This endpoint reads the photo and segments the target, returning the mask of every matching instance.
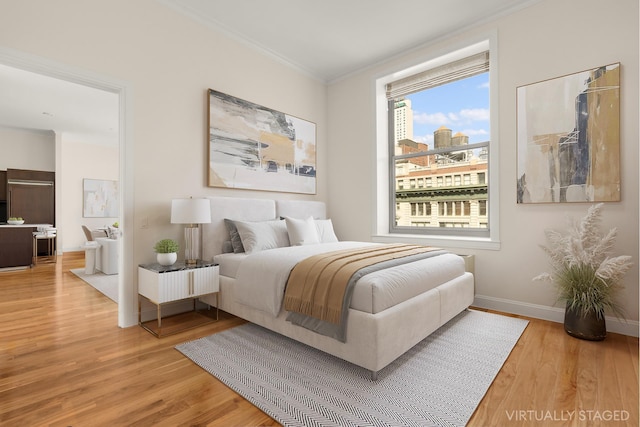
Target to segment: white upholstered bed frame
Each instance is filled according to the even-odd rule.
[[[380,370],[469,306],[473,302],[474,290],[473,277],[470,272],[376,314],[349,309],[347,328],[347,339],[345,343],[292,324],[285,320],[286,314],[283,309],[277,317],[237,303],[233,297],[235,279],[220,275],[220,309],[348,361],[371,371],[374,379]],[[230,239],[223,219],[251,221],[264,221],[286,216],[304,219],[310,215],[317,219],[326,219],[325,203],[313,201],[258,199],[223,197],[211,197],[212,223],[203,225],[202,235],[203,259],[212,260],[215,255],[222,253],[223,244]],[[216,299],[204,297],[204,302],[215,306]]]

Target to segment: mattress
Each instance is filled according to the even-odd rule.
[[[355,285],[350,308],[372,314],[376,314],[425,292],[429,291],[442,284],[464,274],[465,270],[464,260],[460,256],[450,253],[446,253],[441,255],[370,273],[362,277]],[[214,261],[219,264],[220,275],[235,279],[238,275],[243,261],[251,256],[243,253],[235,254],[229,253],[214,256]],[[236,300],[242,300],[242,296],[236,296]]]
[[[244,253],[227,253],[214,256],[214,262],[219,264],[219,275],[226,276],[235,279],[240,265],[241,263],[248,255]]]

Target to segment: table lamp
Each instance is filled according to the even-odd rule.
[[[178,224],[188,224],[185,228],[185,263],[188,265],[195,265],[200,255],[200,241],[199,224],[210,223],[211,219],[210,200],[202,198],[189,198],[187,199],[173,199],[171,211],[171,223]]]

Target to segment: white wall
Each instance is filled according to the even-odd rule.
[[[30,130],[15,128],[0,127],[0,166],[0,170],[14,169],[38,170],[51,172],[56,170],[55,165],[55,134],[51,131]]]
[[[539,245],[544,243],[543,229],[563,227],[566,213],[577,218],[585,214],[588,204],[516,204],[516,87],[616,62],[621,62],[621,177],[622,187],[621,202],[605,204],[603,228],[617,227],[620,231],[615,253],[631,255],[636,263],[624,280],[625,288],[621,301],[632,324],[628,327],[637,334],[638,296],[638,157],[638,0],[619,0],[613,6],[597,0],[545,0],[518,12],[395,57],[392,61],[354,74],[330,85],[328,93],[329,121],[329,157],[333,173],[329,179],[330,209],[338,233],[343,239],[364,240],[371,238],[373,227],[370,211],[374,200],[375,131],[374,88],[375,79],[407,66],[419,63],[488,32],[498,31],[499,109],[491,114],[498,114],[500,154],[499,187],[490,189],[500,195],[500,250],[470,250],[451,247],[451,249],[475,254],[477,304],[542,317],[560,320],[563,309],[549,309],[555,303],[555,294],[551,285],[530,280],[537,274],[548,270],[548,263]],[[616,325],[628,332],[625,325]]]
[[[274,197],[276,193],[210,188],[206,186],[207,126],[207,89],[212,88],[314,122],[317,126],[317,196],[278,194],[281,198],[304,198],[326,200],[328,193],[327,152],[326,85],[275,59],[192,20],[153,0],[115,0],[107,2],[88,2],[81,0],[35,0],[27,2],[0,0],[0,48],[60,65],[74,74],[97,76],[108,82],[120,82],[127,87],[128,122],[124,124],[131,134],[124,151],[131,149],[124,166],[126,179],[131,179],[133,193],[130,211],[121,212],[125,249],[131,248],[131,253],[125,252],[124,291],[119,294],[128,300],[120,304],[126,311],[126,318],[120,317],[120,325],[135,324],[137,306],[131,303],[135,297],[137,264],[154,261],[153,244],[161,238],[182,239],[182,226],[169,224],[171,199],[191,196],[230,195]]]
[[[85,225],[91,229],[111,225],[120,218],[83,218],[83,179],[95,179],[119,181],[119,152],[118,147],[109,146],[66,140],[63,134],[60,146],[61,168],[57,175],[57,181],[61,188],[60,196],[57,202],[57,213],[58,245],[64,252],[68,251],[81,250],[86,240],[81,226]]]

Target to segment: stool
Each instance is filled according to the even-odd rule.
[[[57,262],[57,252],[56,248],[57,234],[44,234],[40,232],[33,232],[33,260],[34,265],[37,265],[40,257],[43,262]],[[47,239],[47,252],[45,256],[39,257],[38,254],[38,241]]]
[[[96,241],[88,241],[84,247],[85,251],[85,274],[95,274],[96,266],[96,252],[99,246]]]

